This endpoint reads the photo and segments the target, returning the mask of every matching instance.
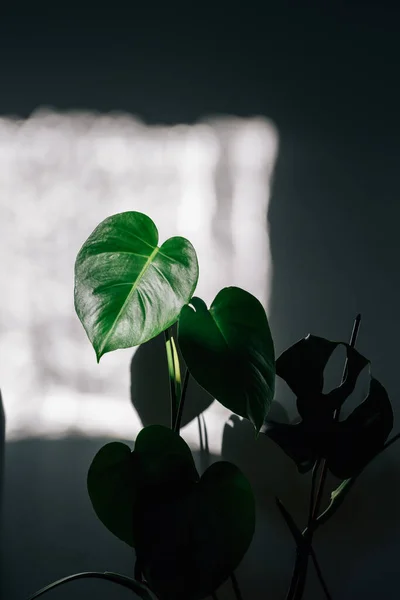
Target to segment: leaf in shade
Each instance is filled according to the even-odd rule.
[[[241,561],[251,542],[255,524],[255,503],[250,484],[237,467],[227,462],[216,462],[199,478],[190,449],[179,435],[166,427],[155,425],[144,428],[138,435],[133,453],[126,444],[110,443],[103,447],[94,458],[88,474],[88,490],[96,514],[108,529],[135,549],[140,568],[150,587],[160,600],[198,600],[210,594],[225,581]]]
[[[151,588],[161,600],[199,600],[209,595],[222,584],[237,567],[248,549],[253,536],[255,524],[255,504],[250,484],[235,465],[225,462],[217,462],[206,470],[199,482],[178,497],[159,496],[152,501],[147,500],[144,506],[138,507],[137,515],[139,536],[136,551],[145,577]]]
[[[141,430],[136,439],[134,452],[138,466],[139,484],[142,490],[154,492],[158,489],[171,490],[197,482],[199,478],[190,449],[182,437],[168,428],[160,425],[151,425]]]
[[[198,383],[222,404],[233,412],[250,420],[258,432],[266,417],[274,395],[275,373],[274,347],[266,314],[262,305],[254,296],[237,287],[229,287],[220,291],[214,300],[209,310],[204,302],[199,298],[193,298],[190,306],[184,306],[179,319],[178,335],[179,345],[190,372]]]
[[[314,396],[322,393],[324,380],[323,377],[324,370],[330,357],[337,346],[337,343],[309,334],[283,352],[276,361],[276,374],[284,380],[297,397]]]
[[[301,473],[309,471],[317,459],[330,455],[335,472],[343,472],[344,455],[348,454],[355,440],[351,441],[352,432],[355,434],[355,416],[350,420],[347,426],[335,422],[334,417],[335,410],[341,407],[355,387],[359,374],[369,361],[348,344],[341,344],[346,347],[347,359],[344,382],[327,394],[323,394],[324,370],[332,353],[341,343],[331,341],[315,336],[310,335],[295,344],[283,353],[276,361],[276,373],[282,377],[297,396],[297,408],[302,420],[298,423],[289,425],[270,421],[266,421],[261,431],[277,443],[288,456],[293,459]],[[357,423],[366,410],[362,408],[362,413],[356,411]],[[354,460],[357,464],[356,456],[353,451]],[[344,442],[342,447],[340,439]]]
[[[354,389],[359,374],[369,361],[360,354],[348,344],[330,341],[310,334],[282,353],[276,362],[276,373],[286,382],[297,397],[297,408],[302,418],[325,419],[330,417],[332,412],[341,406]],[[324,376],[324,371],[333,351],[340,345],[345,346],[347,355],[347,368],[344,382],[327,394],[323,394]]]
[[[345,479],[349,478],[363,468],[382,448],[393,426],[393,411],[386,390],[376,379],[371,377],[369,393],[365,400],[354,410],[346,420],[336,423],[326,449],[325,455],[330,471],[339,478]]]
[[[143,495],[143,489],[146,488],[146,494],[154,493],[158,490],[178,490],[182,485],[199,480],[190,450],[184,440],[165,427],[154,425],[141,430],[136,440],[134,452],[126,445],[118,442],[109,443],[102,447],[93,460],[88,473],[87,483],[89,495],[96,514],[108,530],[130,546],[135,547],[135,534],[133,518],[133,508],[139,492]]]
[[[75,265],[75,309],[96,352],[98,361],[107,351],[136,346],[156,336],[176,321],[182,308],[191,298],[198,280],[198,265],[195,250],[188,240],[179,236],[171,238],[158,247],[158,231],[152,220],[144,214],[137,212],[124,212],[108,218],[98,225],[79,251]]]

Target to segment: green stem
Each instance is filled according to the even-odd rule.
[[[181,394],[177,413],[175,423],[173,428],[175,432],[179,434],[180,432],[182,418],[184,405],[190,374],[188,369],[186,369],[184,381]]]
[[[148,589],[142,584],[128,577],[110,572],[83,572],[66,577],[52,583],[33,594],[28,600],[34,600],[49,591],[64,584],[75,580],[93,578],[106,580],[131,590],[143,600],[152,600],[152,597]]]
[[[237,600],[243,600],[243,595],[242,597],[241,591],[239,586],[238,581],[234,572],[232,572],[231,577],[232,586]]]
[[[173,429],[176,422],[178,407],[178,398],[180,398],[180,390],[181,384],[180,371],[179,358],[177,354],[175,343],[172,335],[170,329],[164,331],[168,369],[170,385],[171,418],[171,428]]]

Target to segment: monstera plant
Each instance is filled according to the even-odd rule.
[[[145,600],[200,600],[208,596],[216,597],[216,591],[223,582],[231,578],[236,598],[241,598],[235,571],[250,546],[255,528],[255,502],[250,484],[243,473],[233,464],[225,461],[215,462],[201,474],[197,471],[190,448],[179,434],[189,378],[193,378],[214,398],[234,413],[250,421],[257,437],[260,433],[270,437],[294,460],[300,472],[313,470],[309,520],[305,531],[300,531],[288,511],[277,498],[278,506],[295,539],[298,553],[287,600],[299,600],[303,595],[309,556],[313,560],[325,592],[330,597],[311,543],[315,530],[333,515],[363,468],[380,452],[398,437],[386,442],[393,425],[393,414],[386,392],[379,382],[371,376],[369,396],[345,421],[339,420],[339,411],[354,388],[359,374],[370,363],[354,349],[359,318],[349,345],[345,344],[347,359],[342,384],[327,394],[322,393],[324,369],[338,343],[310,335],[287,350],[275,361],[274,346],[266,314],[260,302],[248,292],[237,287],[223,288],[209,306],[194,294],[198,279],[198,264],[195,249],[186,238],[173,237],[159,245],[157,228],[149,217],[137,212],[126,212],[109,217],[98,225],[79,251],[75,266],[75,309],[99,360],[105,353],[141,345],[160,334],[164,335],[170,385],[171,427],[152,425],[142,428],[132,445],[112,441],[99,449],[88,470],[87,488],[95,513],[109,531],[134,550],[136,558],[133,578],[113,573],[81,572],[53,583],[33,595],[32,599],[60,585],[75,579],[97,577],[126,587]],[[285,380],[296,396],[300,422],[289,425],[268,420],[268,412],[275,394],[275,375]],[[325,511],[319,512],[327,469],[343,480]],[[172,327],[176,324],[178,333],[175,337]]]

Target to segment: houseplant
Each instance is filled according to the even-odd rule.
[[[136,551],[135,578],[130,578],[112,573],[80,573],[54,583],[33,595],[32,599],[61,584],[83,577],[100,577],[129,588],[142,598],[199,600],[209,595],[215,596],[217,588],[230,576],[237,598],[240,593],[234,572],[250,545],[255,527],[255,508],[252,490],[244,474],[234,465],[225,461],[215,463],[199,477],[189,448],[179,434],[189,378],[193,377],[204,389],[231,411],[251,421],[257,437],[260,433],[270,437],[293,459],[301,472],[313,471],[308,522],[305,531],[300,531],[290,514],[277,498],[278,506],[293,535],[296,545],[296,562],[287,599],[298,600],[303,597],[309,557],[313,560],[326,596],[330,596],[312,545],[313,532],[335,513],[359,474],[372,459],[397,438],[387,439],[393,425],[392,409],[384,387],[371,374],[369,395],[345,421],[339,421],[339,410],[354,389],[359,373],[370,364],[355,348],[359,319],[357,317],[351,341],[345,345],[347,360],[341,384],[328,394],[323,394],[323,375],[327,362],[339,344],[311,334],[287,350],[275,361],[274,346],[265,310],[254,296],[237,287],[223,288],[209,307],[194,294],[198,278],[198,264],[195,250],[187,239],[180,237],[171,238],[159,246],[156,225],[145,215],[134,211],[115,215],[100,223],[78,252],[75,268],[75,308],[99,361],[105,353],[142,344],[160,334],[164,334],[170,384],[171,428],[154,425],[146,427],[138,434],[133,449],[118,442],[107,443],[95,456],[88,472],[88,491],[96,514],[107,528]],[[276,374],[285,380],[296,396],[300,422],[288,425],[268,420],[268,412],[274,396]],[[343,481],[332,493],[331,505],[321,513],[321,499],[328,469]],[[178,326],[177,340],[170,329],[176,322]],[[179,358],[178,345],[184,360],[185,369]]]

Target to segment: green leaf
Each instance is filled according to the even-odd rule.
[[[88,492],[96,515],[109,530],[120,539],[129,545],[134,547],[133,530],[133,506],[135,501],[137,476],[135,476],[135,465],[132,451],[127,445],[117,442],[107,444],[101,448],[94,458],[88,472],[87,482]]]
[[[215,463],[199,478],[189,446],[176,432],[159,425],[153,425],[143,429],[137,437],[133,453],[125,444],[111,443],[103,447],[96,456],[89,470],[88,489],[96,513],[109,530],[135,548],[138,564],[148,584],[161,600],[198,600],[208,595],[224,581],[238,565],[247,550],[253,536],[255,523],[255,504],[250,484],[237,467],[227,462]]]
[[[212,465],[203,475],[199,483],[192,485],[185,494],[173,499],[159,497],[153,503],[147,501],[138,515],[138,525],[143,533],[138,538],[136,551],[145,577],[151,588],[161,600],[199,600],[209,595],[223,583],[237,567],[248,549],[254,533],[255,523],[255,504],[250,484],[235,465],[225,462],[219,462]]]
[[[182,487],[198,480],[198,474],[189,448],[183,439],[167,428],[157,425],[143,428],[137,437],[134,452],[125,444],[117,442],[109,443],[102,447],[93,460],[88,473],[87,483],[89,495],[96,514],[109,531],[132,547],[135,547],[135,530],[133,518],[134,508],[139,496],[143,499],[158,493],[167,494],[180,492]]]
[[[154,337],[176,321],[182,308],[191,298],[198,280],[198,265],[195,250],[187,239],[180,237],[170,238],[158,247],[158,231],[150,218],[140,212],[125,212],[106,218],[91,234],[79,252],[75,264],[75,309],[96,352],[98,362],[105,352],[139,345]]]
[[[229,287],[220,291],[214,300],[209,310],[204,302],[199,298],[192,298],[191,305],[183,308],[179,319],[178,334],[179,345],[190,372],[200,385],[222,404],[233,412],[250,420],[258,432],[262,426],[274,396],[275,368],[274,346],[266,314],[260,302],[248,292],[236,287]]]

